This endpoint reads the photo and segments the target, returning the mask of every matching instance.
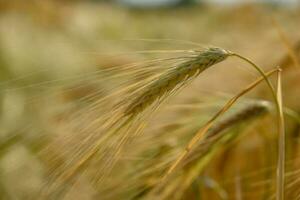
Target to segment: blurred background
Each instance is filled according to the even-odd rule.
[[[300,0],[122,0],[8,0],[1,0],[0,5],[0,199],[7,200],[48,199],[40,196],[40,192],[45,186],[51,172],[55,171],[57,163],[64,162],[65,157],[72,157],[72,151],[66,153],[67,145],[60,139],[62,135],[72,136],[76,130],[89,125],[89,120],[80,121],[81,113],[87,113],[94,119],[103,114],[98,110],[91,110],[89,106],[108,94],[114,83],[101,81],[101,70],[156,58],[164,58],[168,55],[172,55],[172,50],[186,50],[198,48],[195,43],[204,46],[218,46],[245,55],[267,70],[280,65],[283,69],[283,90],[284,106],[294,112],[293,117],[300,112],[300,64]],[[245,133],[243,137],[224,144],[197,175],[195,181],[176,195],[179,186],[171,188],[156,199],[274,199],[274,194],[277,140],[273,114],[257,119],[255,123],[247,123],[244,128],[239,130]],[[145,133],[153,143],[143,143],[134,150],[142,155],[151,155],[156,164],[163,160],[164,153],[173,150],[176,156],[192,136],[196,129],[218,110],[228,97],[232,96],[258,76],[249,66],[233,58],[229,60],[211,69],[173,99],[170,104],[190,105],[196,103],[202,105],[201,109],[187,110],[163,110],[152,121],[156,128],[146,128]],[[153,183],[161,173],[154,173],[146,177],[130,180],[125,168],[114,171],[116,177],[109,182],[110,186],[105,190],[86,178],[66,195],[52,199],[143,199],[153,187]],[[287,117],[287,176],[286,199],[299,199],[300,194],[299,185],[300,178],[299,171],[299,118]],[[245,99],[270,101],[271,97],[264,83],[262,84]],[[136,173],[154,167],[148,159],[137,160],[129,165],[131,170],[142,162],[148,164],[136,169]],[[194,125],[187,135],[173,133],[186,125]],[[198,120],[191,122],[183,120],[190,116],[198,116]],[[73,119],[73,113],[78,113],[77,119]],[[158,133],[165,132],[161,138]],[[73,132],[68,131],[71,125]]]

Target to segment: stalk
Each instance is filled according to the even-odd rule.
[[[279,200],[283,200],[284,198],[285,172],[285,128],[283,112],[282,105],[281,79],[281,71],[282,71],[280,67],[278,67],[278,73],[277,80],[278,78],[277,87],[277,93],[275,90],[273,86],[268,78],[262,68],[257,65],[249,59],[245,57],[235,53],[231,53],[232,56],[235,56],[245,61],[255,68],[263,77],[265,80],[270,90],[275,103],[275,105],[277,112],[277,125],[279,137],[278,142],[278,163],[276,175],[277,182],[276,187],[276,199]]]

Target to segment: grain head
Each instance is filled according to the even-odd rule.
[[[161,74],[158,78],[154,80],[146,86],[144,90],[133,99],[132,103],[130,103],[124,111],[125,115],[135,115],[141,112],[155,101],[159,99],[165,95],[172,92],[174,89],[183,85],[189,80],[196,77],[203,71],[213,65],[223,61],[231,54],[227,51],[217,47],[213,47],[198,51],[193,51],[193,54],[188,61],[183,62]]]

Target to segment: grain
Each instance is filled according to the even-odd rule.
[[[208,68],[216,64],[225,60],[230,54],[225,50],[220,48],[213,47],[202,51],[194,51],[199,54],[197,55],[190,60],[184,62],[160,75],[157,79],[151,82],[127,107],[124,111],[125,115],[135,115],[142,112],[146,108],[161,97],[175,89],[177,85],[183,84],[187,81],[196,77],[202,72]]]

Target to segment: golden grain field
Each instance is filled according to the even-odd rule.
[[[165,8],[140,9],[127,7],[112,1],[97,1],[13,0],[0,3],[0,200],[135,200],[139,199],[154,200],[241,200],[300,199],[300,36],[300,8],[261,4],[244,4],[228,5],[199,3]]]

